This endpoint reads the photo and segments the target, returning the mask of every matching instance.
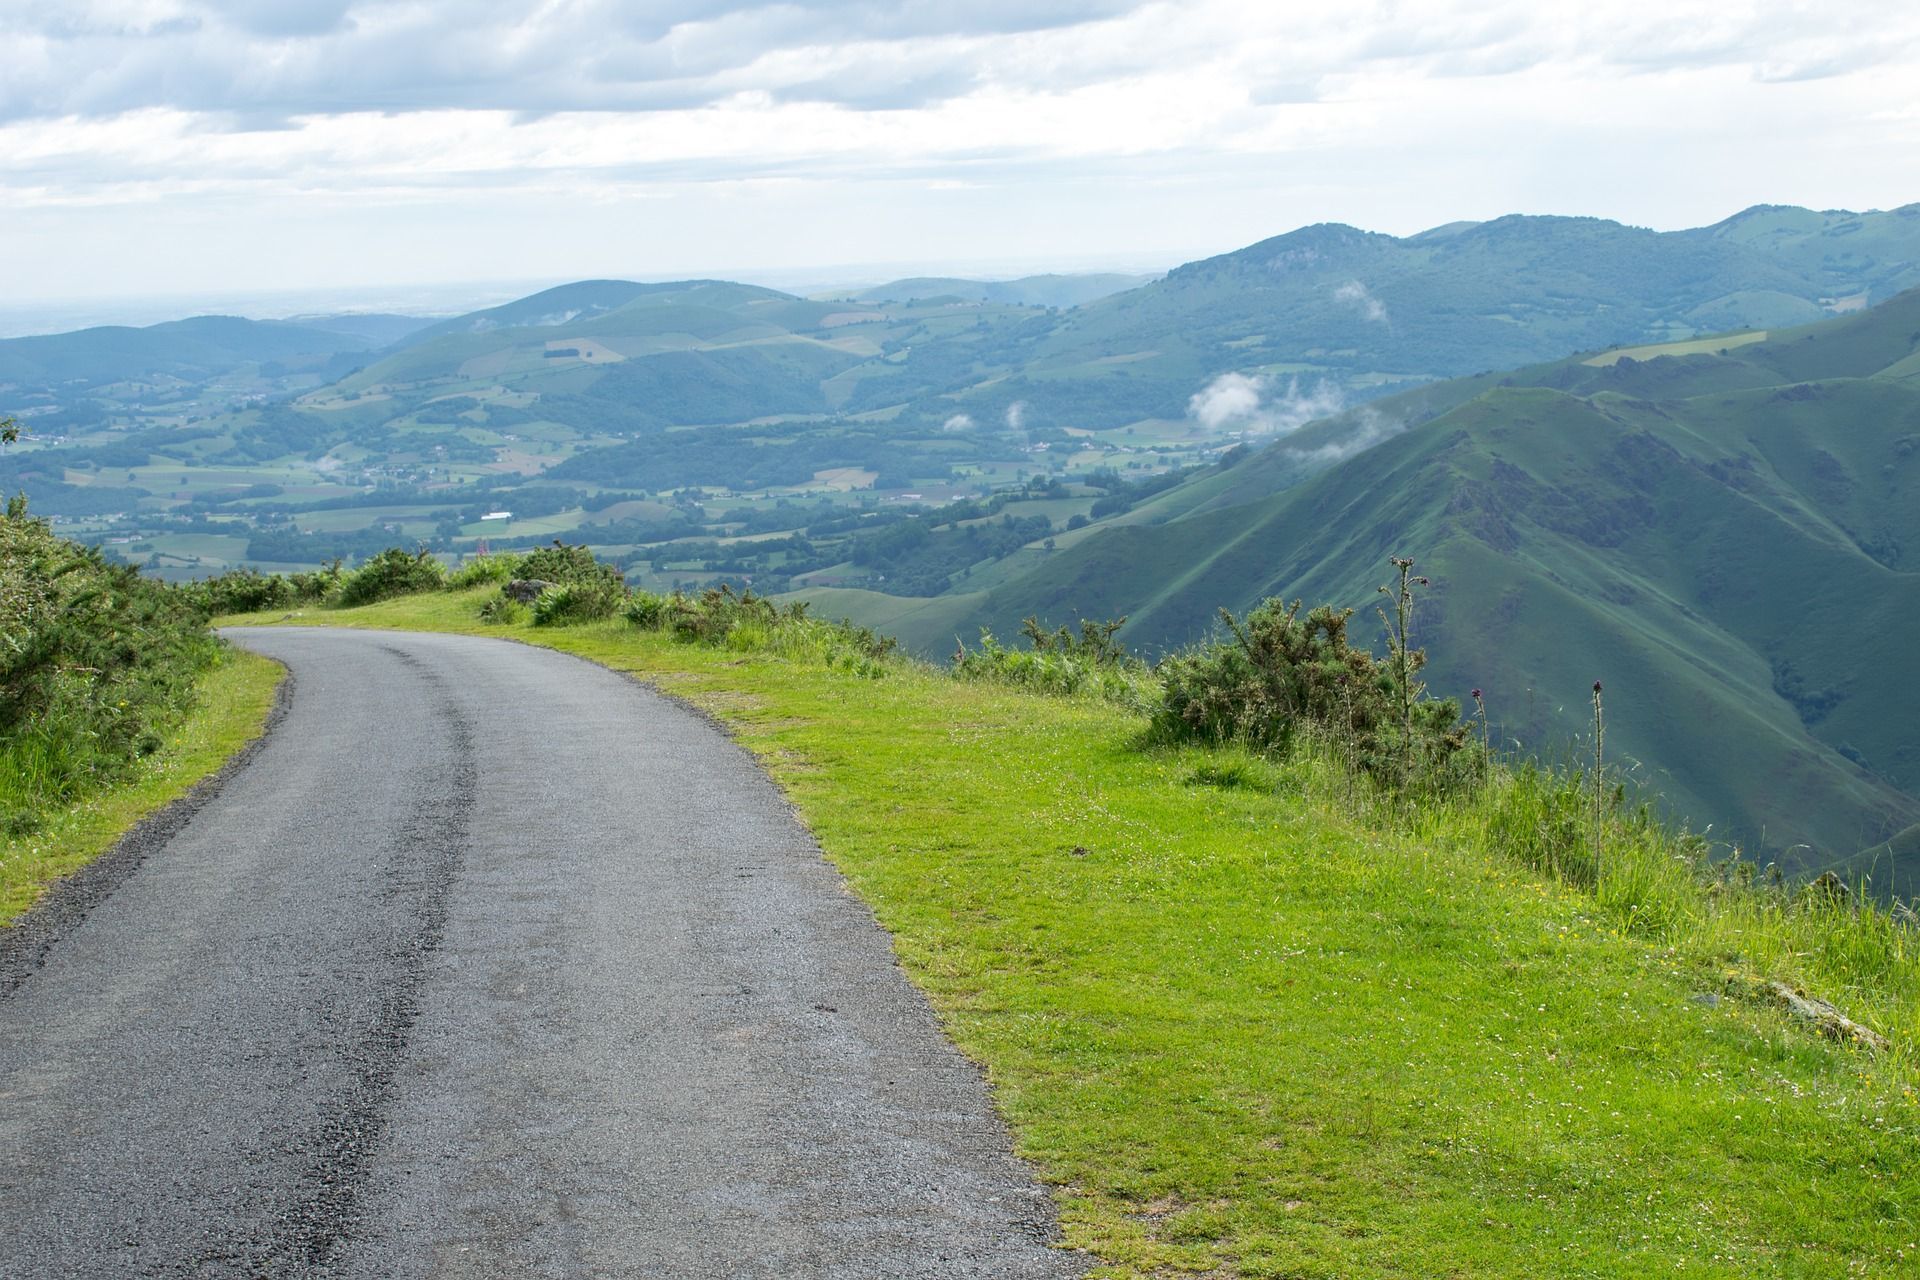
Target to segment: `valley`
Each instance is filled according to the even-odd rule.
[[[1413,553],[1437,585],[1419,618],[1437,693],[1486,687],[1503,738],[1522,752],[1567,753],[1585,730],[1581,689],[1599,677],[1618,690],[1615,742],[1671,811],[1794,873],[1844,860],[1881,882],[1905,887],[1920,770],[1872,676],[1892,661],[1911,596],[1915,318],[1920,206],[1860,215],[1763,206],[1697,231],[1653,233],[1595,219],[1507,218],[1399,237],[1313,226],[1154,278],[1047,276],[1004,282],[917,278],[816,299],[725,281],[584,281],[442,321],[369,315],[277,323],[218,318],[0,342],[0,389],[25,438],[0,454],[0,483],[73,535],[165,579],[201,578],[243,565],[288,572],[417,544],[449,560],[564,541],[586,544],[644,590],[692,589],[716,582],[805,598],[933,654],[1036,615],[1050,623],[1127,616],[1122,639],[1150,657],[1195,641],[1270,593],[1370,609],[1387,555]]]

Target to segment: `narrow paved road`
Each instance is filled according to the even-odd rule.
[[[12,982],[0,984],[0,1276],[953,1277],[1058,1277],[1077,1273],[1069,1256],[1044,1247],[1054,1228],[1049,1201],[1014,1159],[977,1075],[942,1037],[926,1003],[893,965],[887,938],[842,884],[752,761],[700,718],[620,676],[554,652],[468,637],[260,628],[233,637],[288,664],[296,680],[285,720],[213,799]]]

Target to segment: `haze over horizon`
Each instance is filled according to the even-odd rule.
[[[57,8],[0,4],[10,70],[0,92],[0,251],[10,302],[247,294],[613,276],[656,279],[714,272],[795,280],[856,264],[1173,265],[1324,220],[1403,235],[1449,221],[1525,213],[1591,214],[1664,230],[1711,223],[1755,202],[1884,209],[1920,196],[1920,15],[1898,3],[1862,3],[1839,13],[1793,4],[1592,4],[1575,13],[1444,0],[1371,4],[1339,17],[1207,0],[1178,4],[1093,0],[965,5],[683,0],[638,14],[613,3],[451,5],[434,1],[93,0]]]

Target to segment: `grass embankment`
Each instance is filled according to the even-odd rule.
[[[0,833],[0,928],[33,904],[52,881],[76,871],[102,853],[143,818],[179,798],[260,733],[270,711],[283,671],[276,662],[237,650],[199,675],[192,710],[171,730],[160,749],[134,763],[124,777],[82,798],[37,813],[35,824],[21,833]]]
[[[148,812],[187,790],[259,729],[267,713],[279,669],[255,657],[228,655],[206,626],[206,609],[187,596],[55,534],[48,522],[30,516],[24,496],[14,496],[0,512],[0,927],[33,902],[51,880],[80,868]]]
[[[687,644],[620,622],[550,628],[479,623],[483,591],[419,595],[359,610],[309,610],[297,623],[460,631],[533,640],[635,673],[720,715],[782,784],[825,849],[876,913],[961,1048],[987,1068],[1020,1148],[1055,1188],[1069,1242],[1098,1256],[1097,1276],[1909,1276],[1920,1261],[1920,1102],[1915,1096],[1916,960],[1880,918],[1825,934],[1861,956],[1816,955],[1817,921],[1732,891],[1663,892],[1671,912],[1658,922],[1633,914],[1623,885],[1602,877],[1593,893],[1494,852],[1483,800],[1398,815],[1352,801],[1348,774],[1311,749],[1277,762],[1232,750],[1142,749],[1139,713],[891,665],[881,678],[758,652]],[[1755,976],[1822,977],[1822,993],[1894,1038],[1881,1054],[1825,1041],[1748,991]]]

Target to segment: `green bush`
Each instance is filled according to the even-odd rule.
[[[469,560],[457,570],[448,575],[445,586],[449,590],[463,590],[481,586],[504,583],[516,577],[525,576],[520,571],[522,557],[509,554],[478,556]]]
[[[534,625],[547,626],[606,620],[613,617],[620,611],[625,599],[624,585],[616,576],[616,580],[610,583],[604,579],[562,582],[541,593],[531,605]]]
[[[190,594],[144,578],[129,567],[109,565],[99,552],[56,537],[45,522],[28,517],[24,500],[15,499],[0,519],[0,822],[15,830],[31,826],[38,810],[70,799],[114,777],[162,744],[166,731],[191,704],[198,675],[216,660],[220,645],[205,627],[203,611]]]
[[[182,587],[183,592],[209,615],[240,613],[286,608],[294,602],[294,591],[287,579],[278,575],[265,575],[249,568],[243,568]]]
[[[626,620],[641,629],[657,630],[662,628],[667,617],[668,597],[645,591],[635,591],[629,598],[624,613]]]
[[[424,548],[412,554],[397,548],[388,548],[368,560],[346,577],[339,591],[338,602],[347,607],[368,604],[395,597],[440,589],[446,575],[443,566]]]
[[[559,584],[601,584],[625,592],[624,578],[618,567],[597,560],[589,548],[583,545],[569,545],[556,539],[552,545],[531,552],[520,558],[515,568],[514,576],[527,579],[536,579]]]
[[[1385,660],[1349,643],[1346,627],[1353,611],[1321,606],[1302,616],[1302,605],[1269,598],[1241,620],[1221,610],[1231,639],[1168,657],[1158,668],[1165,694],[1153,717],[1153,734],[1161,741],[1240,742],[1256,749],[1285,752],[1303,731],[1324,740],[1356,767],[1384,781],[1409,781],[1430,787],[1451,785],[1478,776],[1481,750],[1460,720],[1457,702],[1425,698],[1417,681],[1403,702],[1398,650]],[[1424,663],[1424,652],[1407,652],[1404,671],[1415,674]],[[1415,778],[1403,779],[1410,756]]]

